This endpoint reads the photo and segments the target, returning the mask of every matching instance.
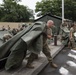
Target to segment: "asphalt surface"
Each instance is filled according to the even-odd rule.
[[[75,69],[76,69],[76,64],[75,63],[76,63],[76,58],[73,58],[76,57],[76,51],[74,50],[72,51],[71,49],[68,48],[65,48],[54,58],[54,61],[58,65],[58,68],[57,69],[52,68],[49,64],[38,75],[76,75],[76,70]],[[71,57],[71,54],[73,54],[74,57]],[[70,61],[74,61],[72,63]],[[74,53],[73,51],[75,51]],[[68,62],[68,64],[67,63]],[[74,63],[73,63],[74,62]],[[70,65],[69,65],[70,64]]]

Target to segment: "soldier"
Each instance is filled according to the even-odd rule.
[[[3,42],[5,42],[11,38],[12,38],[12,35],[8,34],[4,34],[3,38]]]
[[[16,28],[13,28],[12,32],[13,36],[17,34]]]
[[[72,47],[75,51],[76,49],[76,23],[74,22],[70,30],[70,41],[72,45]]]
[[[6,30],[4,26],[2,26],[2,31]]]
[[[47,23],[47,25],[46,25],[42,34],[43,36],[43,51],[42,51],[46,56],[48,60],[50,65],[55,68],[57,68],[57,65],[53,63],[53,60],[50,53],[50,48],[49,48],[47,43],[47,39],[51,39],[52,37],[51,32],[52,34],[51,30],[52,31],[50,28],[54,25],[54,22],[51,20],[50,19]],[[32,53],[31,54],[28,59],[26,66],[28,68],[33,68],[35,67],[31,65],[31,64],[35,58],[35,56],[38,56],[36,54]]]
[[[9,25],[7,26],[7,30],[10,30],[11,29]]]
[[[61,40],[64,46],[68,46],[69,40],[69,35],[70,31],[67,26],[67,21],[65,19],[64,22],[61,26],[61,31],[60,32],[61,36]]]

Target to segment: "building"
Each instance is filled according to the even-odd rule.
[[[60,26],[62,22],[62,18],[61,18],[57,16],[52,15],[48,13],[49,14],[46,14],[37,19],[34,20],[34,22],[38,21],[47,22],[49,20],[53,20],[57,29],[57,34],[59,34]]]

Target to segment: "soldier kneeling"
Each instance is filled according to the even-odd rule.
[[[3,42],[5,42],[11,38],[13,37],[9,34],[4,34],[3,38]]]

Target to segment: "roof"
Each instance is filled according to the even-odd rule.
[[[34,20],[35,21],[37,21],[42,18],[46,16],[48,16],[53,17],[57,19],[62,20],[62,18],[58,16],[53,15],[49,13],[48,13],[44,15],[39,18]]]

